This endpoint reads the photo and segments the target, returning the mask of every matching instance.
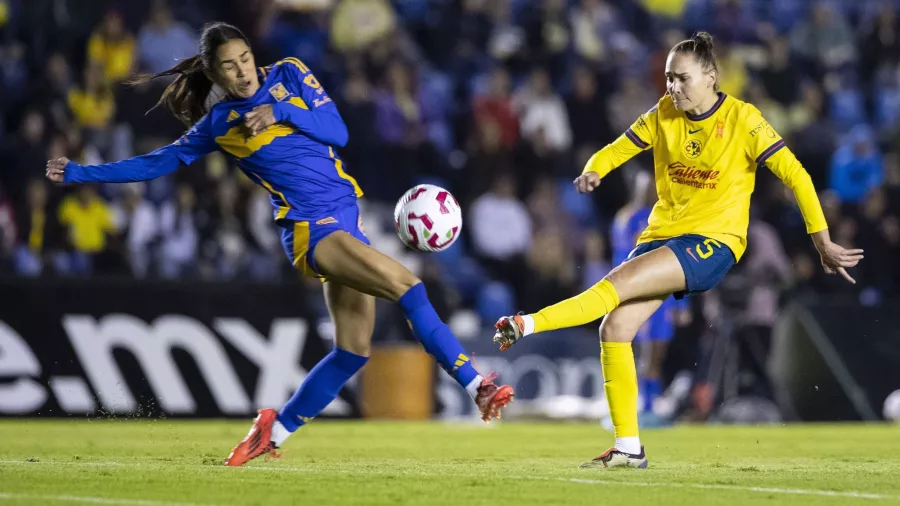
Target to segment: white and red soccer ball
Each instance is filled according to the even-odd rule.
[[[422,184],[409,189],[397,202],[394,213],[395,229],[401,241],[410,248],[425,252],[440,252],[451,246],[458,239],[462,225],[462,213],[458,202],[449,191],[434,185]]]

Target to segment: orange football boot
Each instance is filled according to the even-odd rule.
[[[276,458],[280,457],[275,444],[271,441],[272,427],[277,418],[277,412],[273,409],[260,409],[247,436],[236,446],[225,460],[225,466],[240,466],[259,456],[265,455]]]

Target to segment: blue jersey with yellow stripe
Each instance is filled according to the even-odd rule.
[[[317,219],[353,204],[363,193],[354,179],[346,173],[335,148],[344,146],[348,138],[347,129],[336,107],[310,70],[298,58],[287,58],[257,71],[262,86],[251,98],[219,102],[183,136],[173,143],[148,154],[117,162],[100,165],[82,166],[70,161],[65,170],[65,182],[77,183],[98,182],[127,182],[149,180],[172,172],[215,150],[221,151],[228,155],[249,178],[269,191],[276,220],[286,219],[298,221]],[[255,108],[271,103],[276,123],[252,137],[244,123],[244,115]]]

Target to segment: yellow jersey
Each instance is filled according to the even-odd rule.
[[[99,95],[91,94],[77,88],[70,91],[68,97],[69,106],[72,111],[76,121],[80,126],[89,128],[102,129],[106,128],[113,119],[115,112],[115,103],[112,93],[107,93]]]
[[[637,240],[638,244],[690,234],[699,234],[719,241],[729,246],[738,261],[746,249],[751,194],[754,190],[756,171],[764,165],[793,190],[809,234],[826,229],[827,224],[810,176],[755,106],[720,92],[718,100],[708,112],[697,116],[677,110],[668,94],[663,96],[657,105],[639,117],[625,133],[591,157],[582,172],[596,172],[601,178],[643,150],[653,149],[655,176],[658,199],[651,212],[647,227]]]
[[[99,62],[103,64],[105,77],[108,81],[115,82],[127,78],[131,73],[134,66],[135,54],[135,39],[129,35],[118,41],[107,41],[100,33],[96,32],[88,40],[88,58],[90,62]]]
[[[97,253],[105,249],[107,241],[106,237],[107,233],[116,232],[116,227],[111,209],[100,199],[96,197],[86,204],[82,204],[76,196],[71,195],[63,199],[58,210],[58,219],[61,224],[69,227],[69,236],[73,247],[80,252],[89,253]]]

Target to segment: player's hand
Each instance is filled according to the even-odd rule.
[[[855,284],[857,282],[847,273],[846,268],[854,267],[864,258],[862,249],[846,249],[835,243],[828,241],[817,246],[821,257],[821,261],[824,269],[827,274],[839,274],[845,279],[851,283]]]
[[[595,172],[587,172],[578,177],[573,182],[576,188],[579,193],[590,193],[600,185],[600,176]]]
[[[64,173],[66,165],[69,163],[69,159],[65,157],[47,161],[46,172],[46,177],[52,181],[58,183],[62,183],[64,179]]]
[[[245,115],[245,124],[252,137],[260,133],[268,127],[276,123],[276,119],[274,115],[273,107],[270,103],[265,105],[258,106]]]

